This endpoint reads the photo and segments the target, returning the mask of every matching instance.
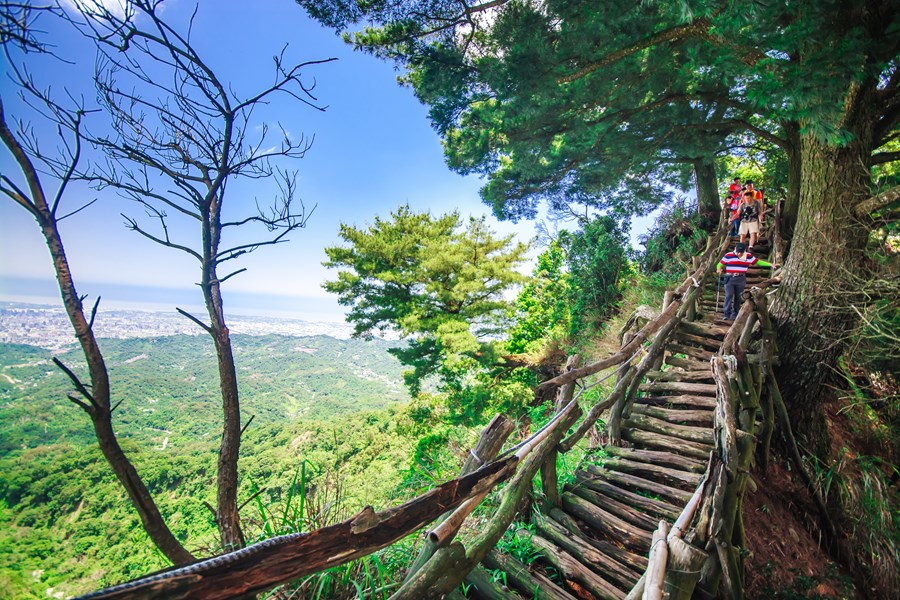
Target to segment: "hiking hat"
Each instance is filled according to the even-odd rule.
[[[744,252],[747,246],[743,243],[739,242],[735,244],[735,253],[740,254]]]

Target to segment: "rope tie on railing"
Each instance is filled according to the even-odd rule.
[[[486,462],[475,453],[474,449],[469,449],[469,453],[477,462],[479,466],[484,465],[485,463]]]
[[[700,287],[700,284],[695,277],[691,276],[691,280],[693,281],[693,287]]]
[[[726,355],[721,358],[723,358],[723,362],[726,368],[726,374],[728,379],[732,379],[736,378],[737,374],[737,358],[733,355]]]

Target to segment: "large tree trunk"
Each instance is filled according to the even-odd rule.
[[[799,125],[795,122],[787,122],[784,126],[787,142],[786,152],[788,159],[788,188],[780,223],[782,236],[790,240],[793,236],[799,210],[802,179],[801,143],[799,131]]]
[[[706,224],[713,227],[718,221],[723,206],[719,196],[716,172],[713,157],[694,160],[693,164],[695,179],[695,184],[698,201],[698,209]]]
[[[834,147],[808,136],[801,138],[800,151],[803,171],[796,225],[790,252],[785,265],[783,281],[772,310],[779,324],[780,361],[779,382],[789,411],[798,431],[821,457],[827,450],[821,392],[857,321],[852,305],[856,297],[860,278],[866,273],[864,252],[869,229],[853,215],[854,206],[868,196],[866,160],[872,149],[865,127],[859,127],[853,141],[843,148]]]

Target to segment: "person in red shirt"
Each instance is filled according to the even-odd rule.
[[[729,188],[729,195],[733,196],[737,194],[742,191],[741,188],[740,177],[735,177],[732,183]]]
[[[746,275],[749,267],[755,264],[765,267],[773,267],[771,263],[757,258],[750,253],[746,251],[746,245],[742,242],[738,242],[735,246],[735,251],[726,253],[717,266],[717,273],[721,274],[724,268],[725,274],[725,297],[723,311],[725,320],[734,320],[740,308],[740,299],[746,284]]]

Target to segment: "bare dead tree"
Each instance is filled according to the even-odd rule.
[[[99,296],[88,317],[83,306],[84,297],[78,294],[58,226],[61,221],[84,209],[87,204],[63,214],[63,199],[81,161],[84,142],[82,122],[87,112],[81,103],[67,109],[52,100],[47,90],[38,88],[24,67],[18,68],[10,53],[15,49],[26,52],[44,52],[41,42],[31,29],[33,13],[28,13],[18,5],[4,3],[0,8],[3,24],[16,23],[21,26],[12,36],[4,29],[2,41],[11,77],[24,99],[48,120],[58,125],[61,147],[59,155],[43,152],[36,136],[24,120],[7,121],[2,95],[0,95],[0,139],[13,160],[18,173],[0,173],[0,192],[29,212],[37,222],[51,256],[65,310],[84,354],[90,379],[87,384],[57,358],[52,359],[71,380],[79,394],[70,394],[69,399],[87,413],[91,420],[101,451],[138,512],[143,526],[154,543],[167,558],[177,565],[193,562],[194,558],[170,531],[146,486],[118,442],[111,422],[115,407],[111,403],[110,383],[105,362],[93,331]],[[49,185],[56,185],[55,193],[49,194]]]
[[[91,143],[105,154],[105,162],[79,172],[79,177],[92,181],[98,189],[113,189],[137,203],[151,220],[147,223],[135,216],[123,215],[127,227],[153,242],[184,253],[196,260],[200,268],[200,286],[207,311],[208,322],[183,310],[177,310],[209,334],[216,348],[223,410],[223,433],[218,458],[215,518],[224,550],[244,546],[238,503],[238,458],[241,430],[239,394],[231,342],[221,292],[221,284],[245,269],[237,268],[220,276],[220,267],[263,246],[283,243],[290,232],[305,226],[310,213],[297,196],[296,173],[279,167],[278,160],[302,158],[313,142],[305,136],[295,138],[279,125],[279,140],[270,143],[270,126],[254,118],[254,111],[281,95],[317,110],[324,110],[313,94],[314,86],[300,78],[306,68],[335,59],[319,60],[290,65],[284,61],[284,50],[274,58],[274,79],[255,93],[240,95],[209,66],[190,40],[197,9],[184,33],[161,18],[161,0],[130,0],[123,13],[116,13],[95,2],[77,0],[78,16],[67,18],[98,46],[95,81],[101,107],[111,119],[111,131],[87,135]],[[227,184],[241,178],[253,180],[275,178],[281,192],[269,202],[256,203],[255,212],[231,218],[224,216]],[[228,231],[255,226],[264,228],[259,240],[228,245],[223,238]],[[184,220],[199,225],[200,239],[181,239],[174,233],[173,220]]]

